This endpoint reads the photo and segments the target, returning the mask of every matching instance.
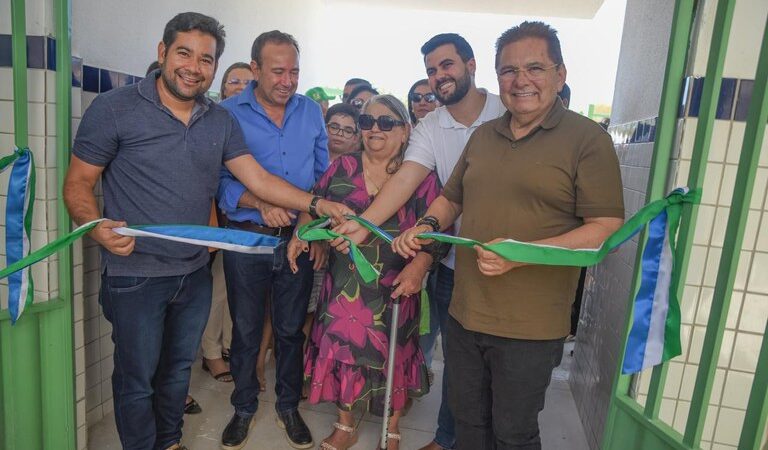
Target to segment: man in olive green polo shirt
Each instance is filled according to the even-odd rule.
[[[472,135],[443,192],[420,221],[392,244],[402,256],[412,255],[421,247],[416,234],[448,227],[463,212],[460,235],[488,243],[506,238],[572,248],[596,248],[622,224],[624,215],[619,164],[610,138],[597,123],[566,109],[557,96],[567,77],[556,31],[542,22],[526,22],[503,33],[496,43],[496,67],[501,98],[508,111],[501,117],[479,127]],[[450,409],[455,413],[457,449],[540,449],[538,419],[553,369],[561,360],[564,338],[570,330],[570,308],[580,271],[575,267],[527,265],[504,260],[491,252],[463,247],[457,249],[455,284],[446,333]]]

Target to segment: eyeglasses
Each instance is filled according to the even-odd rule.
[[[535,65],[525,68],[503,67],[498,73],[498,78],[516,79],[521,73],[525,73],[529,80],[541,80],[549,69],[556,68],[561,64],[553,64],[553,65],[546,67]]]
[[[368,114],[362,114],[359,116],[358,123],[361,130],[369,130],[373,129],[373,125],[377,124],[380,131],[391,131],[394,126],[404,126],[405,122],[395,119],[388,115],[383,115],[376,118]]]
[[[231,85],[246,85],[251,81],[250,79],[246,79],[242,80],[237,78],[233,78],[226,81],[226,84]]]
[[[354,98],[356,99],[352,99],[349,103],[353,106],[359,109],[361,109],[363,105],[365,102],[363,99],[359,98]]]
[[[411,101],[415,103],[416,103],[420,102],[423,98],[426,102],[430,103],[434,103],[436,101],[436,97],[434,93],[430,92],[425,94],[415,93],[415,92],[411,94]]]
[[[341,136],[345,138],[350,138],[355,135],[357,130],[351,127],[343,127],[338,124],[334,122],[327,123],[327,128],[330,134]]]

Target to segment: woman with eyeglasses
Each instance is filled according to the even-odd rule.
[[[323,450],[344,450],[357,442],[356,425],[352,412],[355,407],[362,405],[375,414],[382,415],[386,380],[392,299],[401,296],[398,342],[394,368],[392,405],[393,415],[389,422],[388,449],[398,449],[400,437],[398,423],[409,396],[423,396],[428,390],[427,373],[424,358],[419,346],[419,294],[423,278],[434,261],[439,261],[448,249],[444,246],[434,244],[411,260],[405,260],[392,251],[389,244],[376,236],[359,245],[363,255],[380,271],[380,278],[370,283],[363,282],[347,255],[333,251],[329,256],[329,267],[323,284],[305,357],[305,379],[309,386],[309,403],[332,402],[336,404],[339,416],[332,432],[320,445]],[[378,95],[366,102],[358,121],[363,137],[363,151],[342,156],[333,162],[314,189],[316,195],[342,202],[358,213],[365,211],[386,182],[400,168],[410,133],[409,115],[405,106],[392,95]],[[381,228],[395,236],[416,222],[440,191],[438,177],[432,172],[398,213],[382,224]],[[294,269],[296,256],[307,249],[307,244],[294,237],[288,247],[288,257]],[[311,219],[305,214],[299,220],[305,223]]]
[[[348,99],[348,103],[360,110],[365,102],[374,96],[379,95],[379,92],[374,88],[369,85],[360,85],[350,92]]]
[[[421,79],[412,85],[408,93],[408,109],[413,127],[417,125],[418,121],[424,117],[430,112],[436,109],[440,104],[435,95],[431,90],[427,79]]]
[[[221,96],[220,101],[238,94],[243,91],[250,81],[254,79],[250,66],[250,65],[244,62],[236,62],[227,68],[223,75],[220,93],[221,91]]]

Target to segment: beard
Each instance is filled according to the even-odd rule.
[[[452,105],[462,100],[468,92],[471,86],[471,76],[469,72],[465,70],[464,75],[458,79],[447,78],[449,79],[442,81],[454,81],[455,85],[454,92],[446,96],[442,96],[440,92],[439,86],[442,82],[438,84],[438,88],[433,92],[442,105]]]
[[[207,91],[208,86],[206,86],[202,81],[199,88],[189,93],[184,92],[174,78],[174,74],[168,71],[161,64],[161,77],[164,84],[171,94],[178,99],[184,101],[194,100],[196,98]],[[181,74],[177,75],[181,77]]]

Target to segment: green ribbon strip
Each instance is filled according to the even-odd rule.
[[[72,243],[94,228],[103,219],[99,219],[85,224],[81,226],[64,236],[51,242],[32,253],[1,270],[0,271],[0,280],[15,272],[25,268],[47,257]]]
[[[350,244],[350,254],[352,261],[361,277],[366,283],[370,283],[378,278],[380,274],[364,256],[358,246],[346,236],[334,232],[326,228],[331,222],[328,218],[323,217],[312,221],[300,227],[296,234],[298,238],[305,241],[332,240],[340,237]]]
[[[456,245],[471,246],[478,246],[494,253],[510,261],[543,265],[568,266],[586,267],[598,264],[612,251],[631,238],[660,213],[670,206],[685,203],[699,203],[701,196],[699,189],[685,193],[676,190],[664,198],[653,202],[642,208],[628,220],[597,249],[572,249],[517,241],[510,239],[491,244],[482,243],[469,239],[437,233],[425,233],[417,236],[422,239],[432,239]]]
[[[479,246],[498,255],[507,260],[531,264],[586,267],[602,262],[605,256],[637,233],[649,222],[661,212],[670,206],[685,203],[700,203],[701,190],[694,190],[686,193],[676,190],[663,199],[652,202],[641,209],[628,220],[597,249],[572,249],[517,241],[510,239],[491,244],[482,243],[471,239],[439,233],[424,233],[417,236],[422,239],[431,239],[450,244],[470,247]],[[306,241],[318,240],[330,240],[341,236],[349,243],[355,266],[361,275],[375,270],[349,238],[326,229],[316,228],[328,225],[328,219],[319,219],[299,228],[298,237]],[[357,216],[349,216],[349,220],[354,220],[385,241],[391,242],[391,238],[376,226]]]

